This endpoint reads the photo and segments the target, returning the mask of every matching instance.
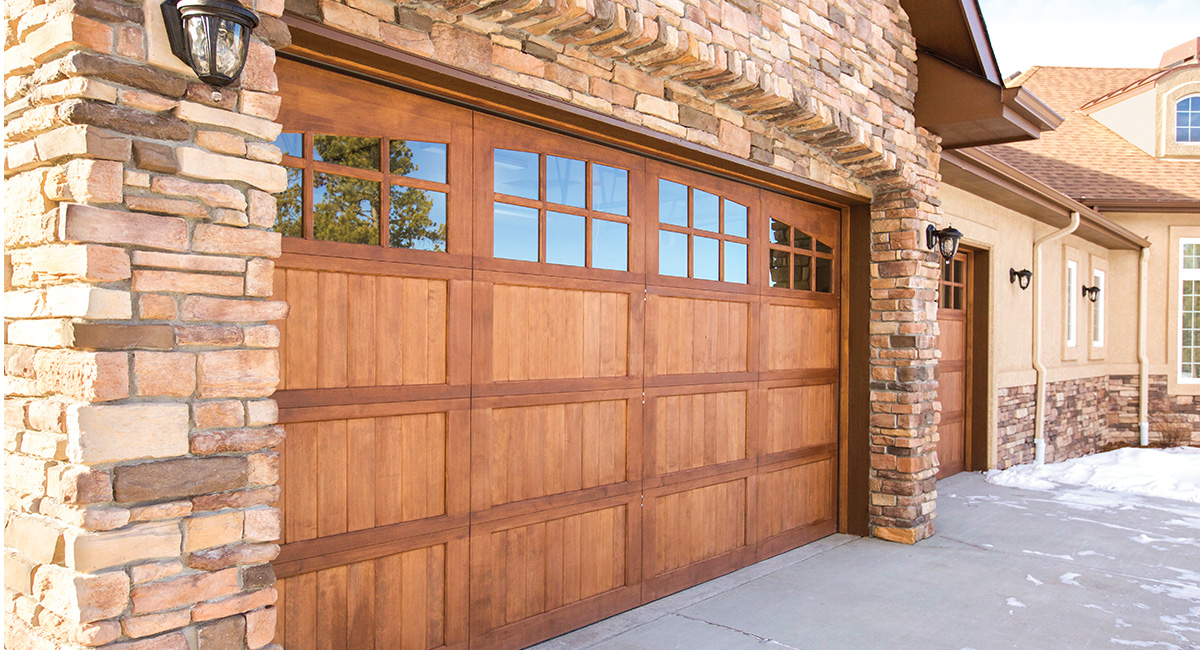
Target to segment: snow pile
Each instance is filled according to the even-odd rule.
[[[1200,448],[1179,447],[1169,449],[1125,448],[1052,464],[1015,466],[1002,471],[990,470],[985,479],[992,484],[1010,487],[1045,490],[1054,489],[1057,484],[1079,485],[1120,492],[1200,503]]]

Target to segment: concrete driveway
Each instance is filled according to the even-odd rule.
[[[915,546],[837,535],[533,647],[539,650],[589,649],[600,650],[740,650],[753,648],[931,650],[1056,650],[1110,648],[1200,649],[1200,505],[1063,486],[1054,491],[1022,490],[988,485],[979,474],[961,474],[939,484],[937,536]]]

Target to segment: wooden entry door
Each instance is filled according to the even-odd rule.
[[[275,290],[293,309],[281,329],[280,421],[289,434],[280,452],[284,543],[275,567],[279,580],[278,642],[289,648],[509,649],[547,639],[835,532],[838,501],[841,351],[841,215],[838,211],[280,58],[278,62],[288,189],[279,196],[283,255],[275,265]]]
[[[972,255],[970,251],[961,250],[948,264],[943,264],[940,286],[938,320],[940,331],[938,342],[941,357],[938,365],[939,399],[942,406],[937,451],[940,465],[937,478],[942,479],[965,470],[968,451],[970,365],[969,361],[971,330],[970,314],[971,294]]]

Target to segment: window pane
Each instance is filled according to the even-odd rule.
[[[285,155],[296,157],[303,157],[303,135],[300,133],[292,133],[282,132],[274,143],[282,152]]]
[[[791,228],[785,223],[779,220],[771,219],[770,224],[770,242],[787,246],[791,246]]]
[[[805,255],[796,254],[794,257],[794,262],[793,289],[812,291],[812,257]]]
[[[586,165],[584,161],[552,156],[547,156],[547,171],[546,200],[550,202],[582,208],[586,208]]]
[[[833,249],[823,241],[817,239],[816,244],[816,251],[822,253],[832,253]]]
[[[833,289],[833,267],[832,260],[825,258],[815,258],[815,275],[814,290],[819,292],[832,293]],[[955,287],[955,300],[956,308],[961,308],[961,287]]]
[[[547,239],[546,248],[546,263],[580,266],[585,266],[585,252],[586,248],[585,235],[586,221],[585,217],[548,211],[547,216],[546,235]]]
[[[795,237],[794,246],[801,249],[811,250],[813,240],[812,236],[805,233],[798,229],[794,229],[794,233]]]
[[[714,232],[719,232],[719,210],[720,200],[718,196],[704,191],[693,188],[693,228]]]
[[[688,223],[688,209],[687,186],[660,178],[659,183],[659,221],[662,223],[686,227]]]
[[[447,178],[447,144],[416,141],[390,140],[390,173],[433,182],[445,183]]]
[[[724,202],[724,233],[731,235],[741,237],[747,237],[747,222],[748,212],[747,207],[738,203],[726,199]]]
[[[772,287],[788,288],[790,286],[789,279],[791,274],[790,267],[791,254],[785,251],[781,251],[772,249],[770,252],[770,279]]]
[[[319,161],[363,169],[379,171],[380,167],[380,138],[374,138],[327,135],[315,135],[314,140],[314,159]]]
[[[694,251],[693,268],[693,277],[697,279],[719,280],[719,240],[697,236],[693,242]]]
[[[494,229],[493,252],[494,257],[499,258],[538,262],[539,222],[539,213],[537,209],[495,202],[494,207]]]
[[[379,182],[317,172],[314,176],[314,194],[313,199],[314,237],[319,240],[367,244],[379,244]]]
[[[593,163],[593,210],[624,216],[628,216],[628,174],[627,170]]]
[[[688,272],[687,257],[687,244],[688,236],[682,233],[660,230],[659,245],[659,273],[662,275],[682,277],[687,277]]]
[[[494,149],[494,192],[532,199],[539,199],[539,166],[538,154],[534,153],[499,149]]]
[[[1189,243],[1182,246],[1183,265],[1183,269],[1200,269],[1200,244],[1193,244]]]
[[[593,219],[592,268],[609,269],[623,271],[628,270],[628,225],[623,223]]]
[[[743,284],[747,283],[747,245],[735,242],[724,242],[725,256],[724,281]]]
[[[272,229],[286,236],[297,237],[303,237],[302,218],[303,184],[303,169],[286,168],[288,185],[285,190],[275,195],[277,199],[277,219]]]
[[[389,238],[389,245],[394,248],[404,248],[437,251],[445,251],[447,240],[446,209],[446,193],[392,185],[390,189]]]

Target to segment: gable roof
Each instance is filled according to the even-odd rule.
[[[1021,170],[1081,203],[1111,209],[1136,202],[1140,205],[1154,205],[1167,209],[1190,206],[1193,211],[1200,202],[1200,161],[1156,158],[1126,140],[1079,109],[1093,101],[1131,86],[1157,73],[1157,69],[1135,68],[1095,68],[1035,67],[1009,82],[1019,83],[1034,93],[1065,119],[1056,131],[1043,133],[1040,140],[982,147],[984,151]]]

